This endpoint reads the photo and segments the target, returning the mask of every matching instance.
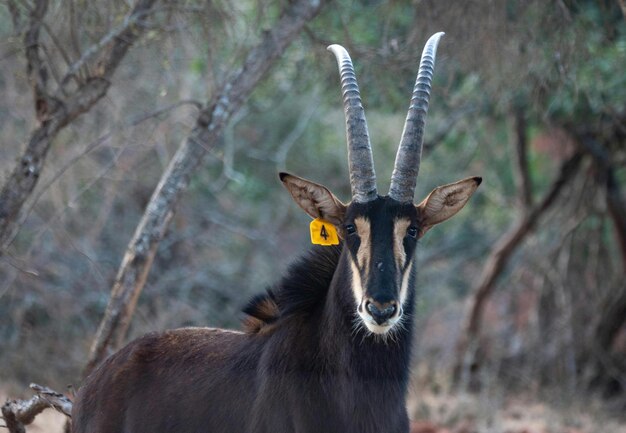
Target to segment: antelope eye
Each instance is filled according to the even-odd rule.
[[[352,235],[352,234],[356,233],[356,229],[354,225],[350,224],[347,224],[345,227],[346,232],[348,235]]]
[[[413,238],[416,238],[417,236],[417,228],[412,226],[407,229],[407,235]]]

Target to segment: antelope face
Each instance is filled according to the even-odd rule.
[[[402,204],[388,197],[380,198],[364,204],[354,203],[348,208],[344,220],[342,233],[344,237],[345,247],[349,253],[352,290],[358,316],[370,332],[384,334],[393,328],[401,320],[411,281],[415,252],[419,231],[416,207],[410,204]]]
[[[344,204],[324,186],[286,173],[281,173],[280,178],[298,205],[313,218],[321,218],[335,225],[349,256],[350,269],[340,270],[349,274],[350,286],[353,294],[356,315],[371,333],[385,334],[401,321],[403,310],[412,286],[417,240],[433,226],[453,216],[465,205],[480,183],[481,177],[468,178],[455,183],[437,187],[421,204],[402,203],[388,196],[382,197],[363,203],[354,201],[348,205]]]

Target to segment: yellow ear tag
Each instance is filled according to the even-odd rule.
[[[323,220],[319,218],[317,218],[310,222],[310,229],[311,241],[313,244],[326,246],[335,245],[339,245],[339,240],[335,226],[327,221]]]

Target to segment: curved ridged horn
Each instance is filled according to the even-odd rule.
[[[327,49],[335,55],[340,72],[344,109],[346,121],[346,130],[348,145],[348,156],[351,188],[353,201],[364,203],[373,200],[377,197],[376,182],[371,146],[364,111],[354,70],[351,59],[347,51],[341,45],[330,45]]]
[[[428,107],[437,47],[440,39],[445,33],[439,32],[430,37],[423,50],[418,73],[412,96],[410,105],[400,143],[397,153],[388,196],[400,202],[412,202],[416,185],[421,159],[425,123]]]

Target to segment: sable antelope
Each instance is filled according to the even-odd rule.
[[[462,208],[481,182],[478,176],[436,188],[419,206],[413,203],[437,44],[443,32],[429,38],[423,53],[387,196],[378,196],[369,136],[353,67],[347,51],[339,45],[329,46],[339,65],[346,121],[352,201],[345,205],[324,186],[283,172],[279,177],[299,206],[310,215],[336,225],[341,241],[340,246],[316,247],[290,267],[285,277],[264,294],[253,298],[246,308],[245,332],[205,328],[185,328],[142,336],[109,358],[87,379],[78,394],[73,413],[74,433],[153,432],[312,432],[339,433],[360,432],[409,432],[409,423],[405,406],[415,300],[415,253],[417,240],[435,225],[451,217]]]

